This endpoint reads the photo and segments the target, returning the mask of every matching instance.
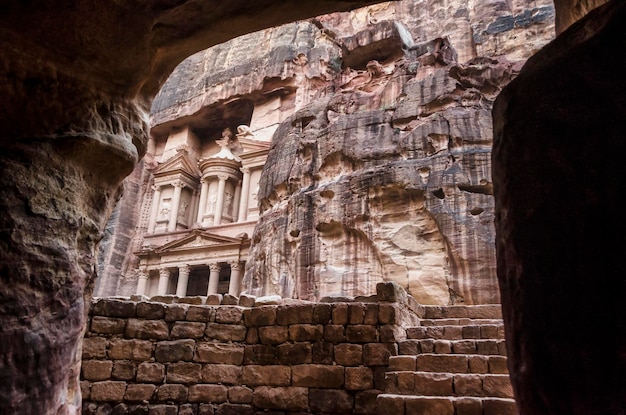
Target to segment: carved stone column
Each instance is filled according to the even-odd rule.
[[[242,266],[240,262],[234,262],[230,264],[231,270],[230,280],[229,287],[229,294],[235,296],[239,296],[240,291],[241,275],[241,270]]]
[[[250,186],[250,179],[251,177],[249,168],[243,167],[241,170],[243,174],[241,194],[239,208],[238,221],[243,221],[247,220],[248,202],[249,198]]]
[[[169,269],[165,268],[161,268],[159,271],[159,279],[157,291],[157,295],[165,295],[167,294],[168,284],[169,286],[170,273]]]
[[[219,273],[220,275],[221,266],[217,263],[210,263],[209,266],[210,271],[208,288],[207,295],[216,294],[218,293]]]
[[[223,175],[218,176],[219,181],[218,183],[217,198],[215,214],[214,219],[214,225],[218,225],[221,223],[222,213],[224,205],[224,193],[226,182],[229,176]]]
[[[238,181],[235,190],[235,192],[233,200],[233,210],[232,208],[233,216],[232,221],[234,222],[238,222],[239,220],[239,206],[241,197],[242,183],[241,181]]]
[[[147,270],[143,268],[137,271],[138,281],[136,292],[137,295],[146,295],[146,291],[148,278],[149,276]]]
[[[154,233],[158,214],[158,209],[160,204],[161,194],[161,185],[156,185],[152,187],[153,192],[154,190],[152,201],[152,205],[151,210],[148,227],[148,233]]]
[[[168,232],[172,232],[176,230],[176,225],[177,225],[180,202],[182,190],[185,185],[181,181],[177,181],[173,183],[174,190],[174,194],[172,200],[172,207],[168,224],[168,229],[167,227]]]
[[[206,210],[206,206],[208,194],[209,186],[207,179],[204,178],[200,180],[201,186],[199,205],[197,217],[197,223],[202,224],[204,216]]]
[[[189,277],[190,269],[189,265],[183,265],[178,268],[179,272],[176,292],[176,296],[180,297],[184,297],[186,296]]]

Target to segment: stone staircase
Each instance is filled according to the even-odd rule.
[[[398,415],[517,415],[517,411],[508,374],[503,324],[499,304],[478,306],[426,306],[419,326],[406,329],[407,340],[399,342],[399,355],[390,357],[384,392],[377,397],[378,413]]]

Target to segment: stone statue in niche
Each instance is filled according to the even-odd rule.
[[[163,199],[162,201],[161,208],[159,212],[159,216],[161,219],[165,219],[169,218],[170,213],[171,209],[171,200],[169,199]]]
[[[231,129],[229,128],[225,128],[222,132],[222,138],[220,139],[216,139],[215,142],[221,147],[229,147],[231,143],[233,138],[233,134]]]
[[[245,125],[239,125],[237,128],[237,138],[254,139],[254,135],[251,130],[249,126]]]
[[[183,201],[179,210],[178,217],[178,218],[183,219],[185,218],[187,211],[189,203],[187,201]]]
[[[232,204],[233,195],[229,192],[225,192],[225,196],[223,208],[222,213],[223,215],[227,215],[231,213],[230,212]]]
[[[217,198],[215,194],[211,194],[209,198],[208,209],[207,213],[214,213],[215,211]]]

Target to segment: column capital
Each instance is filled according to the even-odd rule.
[[[143,267],[136,270],[136,274],[139,279],[148,279],[148,273],[147,268]]]
[[[220,181],[224,181],[228,180],[229,176],[225,174],[218,174],[217,176]]]
[[[170,272],[169,268],[166,268],[164,267],[159,269],[159,273],[160,277],[168,277],[170,276]]]
[[[241,167],[240,170],[243,174],[250,174],[250,168],[248,167]]]
[[[185,264],[178,267],[179,275],[184,274],[188,275],[190,272],[190,268],[188,264]]]
[[[179,187],[183,188],[187,186],[186,185],[183,181],[179,180],[177,180],[172,183],[173,188],[174,187]]]
[[[241,270],[242,268],[242,263],[237,261],[233,261],[235,262],[230,262],[231,271],[232,270]]]
[[[151,190],[155,192],[160,191],[163,185],[161,184],[155,184],[151,186]]]
[[[221,270],[221,266],[217,263],[209,263],[208,266],[211,272],[219,271]]]

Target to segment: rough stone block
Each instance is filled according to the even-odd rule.
[[[379,314],[378,319],[380,324],[386,324],[399,325],[401,321],[401,312],[400,308],[397,304],[383,303],[378,304]]]
[[[206,404],[200,403],[198,406],[198,411],[197,415],[215,415],[214,405],[210,404]]]
[[[276,345],[284,343],[289,340],[289,326],[264,326],[257,328],[258,332],[259,340],[262,344],[269,345]]]
[[[309,342],[302,343],[284,344],[277,347],[277,351],[278,363],[284,365],[291,365],[311,363],[312,361],[312,346]]]
[[[310,364],[308,365],[300,365],[292,366],[293,376],[292,374],[293,385],[298,386],[314,388],[340,388],[344,386],[345,371],[343,366],[330,365]]]
[[[83,379],[91,381],[101,381],[106,380],[111,378],[113,362],[104,360],[90,360],[86,361],[83,361],[81,369]]]
[[[170,322],[185,320],[187,311],[190,305],[184,304],[168,304],[165,308],[165,321]]]
[[[269,366],[250,365],[248,366],[243,366],[242,371],[242,383],[249,386],[289,386],[291,383],[291,367],[287,366],[267,365]]]
[[[195,345],[195,341],[190,339],[180,340],[157,342],[155,350],[155,357],[158,362],[166,362],[189,361],[193,360]]]
[[[222,385],[208,384],[197,384],[189,387],[189,402],[219,403],[227,402],[228,392],[228,388]]]
[[[254,307],[255,303],[256,297],[251,295],[245,294],[241,294],[239,298],[239,306],[244,307]]]
[[[245,325],[249,327],[270,326],[276,324],[276,307],[270,306],[262,306],[244,310],[244,317]]]
[[[93,306],[93,315],[100,316],[130,318],[135,317],[136,304],[135,302],[110,299],[98,299]]]
[[[235,365],[241,365],[244,360],[244,353],[245,347],[242,345],[227,343],[206,343],[197,343],[196,348],[195,356],[194,360],[198,362],[209,363]]]
[[[114,318],[98,316],[94,316],[91,320],[91,332],[95,333],[106,334],[120,334],[124,332],[126,325],[126,320],[118,318]]]
[[[511,383],[508,375],[483,375],[483,388],[486,396],[501,398],[513,398],[513,391]]]
[[[329,323],[332,317],[332,308],[331,304],[327,304],[315,303],[313,311],[313,319],[312,323],[317,324],[321,324],[325,325]]]
[[[377,396],[382,393],[382,391],[376,390],[365,390],[363,391],[359,391],[355,394],[354,411],[353,413],[356,415],[377,415]]]
[[[124,360],[147,361],[152,357],[153,343],[147,340],[125,339],[112,339],[110,342],[108,355],[110,359],[119,360]]]
[[[324,340],[328,342],[334,343],[338,343],[345,342],[346,338],[345,331],[345,325],[325,325],[324,328]]]
[[[122,401],[125,393],[126,387],[126,382],[120,381],[104,381],[102,382],[96,382],[91,385],[91,392],[90,396],[91,400],[96,402],[103,401]]]
[[[276,364],[278,362],[277,355],[277,351],[274,346],[264,345],[246,345],[244,353],[244,364],[249,365],[249,364],[270,365]]]
[[[152,384],[129,384],[126,389],[124,400],[132,402],[136,402],[147,401],[151,400],[153,396],[156,389],[156,386]]]
[[[416,355],[422,353],[419,340],[411,339],[398,342],[398,353],[401,355]]]
[[[325,341],[321,341],[313,343],[312,348],[312,363],[317,364],[333,364],[334,360],[334,349],[333,344]]]
[[[441,354],[450,354],[452,351],[451,342],[447,340],[438,340],[434,341],[434,353]]]
[[[399,395],[386,395],[382,394],[378,396],[376,401],[377,411],[376,413],[380,415],[405,415],[405,410],[404,397]]]
[[[149,405],[148,415],[178,415],[178,405],[164,404],[159,404],[155,405]]]
[[[128,338],[147,339],[166,340],[169,336],[169,329],[167,323],[162,320],[151,320],[129,319],[126,326],[125,335]]]
[[[309,392],[307,388],[297,387],[275,387],[261,386],[256,388],[253,393],[253,405],[258,408],[267,409],[276,409],[288,411],[307,411],[309,402]]]
[[[90,383],[89,381],[81,380],[80,383],[81,396],[84,402],[90,400]]]
[[[494,374],[508,374],[507,358],[504,356],[490,356],[488,359],[489,373]]]
[[[294,324],[289,326],[289,339],[296,342],[303,341],[315,341],[322,340],[324,332],[324,328],[322,325],[304,324]]]
[[[416,385],[416,378],[414,372],[406,372],[397,372],[395,378],[395,384],[399,392],[404,393],[414,393]]]
[[[363,346],[359,344],[343,343],[334,346],[334,355],[336,363],[343,366],[358,366],[363,364]]]
[[[279,305],[284,301],[280,295],[267,295],[269,296],[265,296],[257,297],[255,301],[255,305],[258,306]]]
[[[208,323],[205,331],[205,335],[210,339],[218,340],[223,341],[227,341],[240,342],[246,340],[247,329],[245,325],[226,324],[212,323]]]
[[[345,367],[345,389],[350,390],[363,390],[372,389],[374,385],[373,374],[372,369],[365,367]]]
[[[406,414],[435,415],[454,415],[454,406],[451,400],[447,398],[421,397],[405,397],[405,406]]]
[[[344,390],[322,389],[311,389],[309,392],[309,402],[310,410],[314,413],[341,414],[350,414],[353,412],[354,402],[353,396],[348,392]]]
[[[206,297],[200,296],[188,296],[186,297],[180,297],[175,300],[175,304],[176,303],[191,305],[201,305],[205,303],[206,299]]]
[[[409,355],[402,355],[390,357],[389,362],[389,371],[416,371],[416,357]]]
[[[512,399],[501,399],[489,398],[484,400],[483,401],[483,415],[499,415],[503,414],[510,415],[516,415],[519,413],[515,401]]]
[[[105,358],[108,341],[106,338],[98,337],[88,337],[83,339],[82,352],[82,359],[85,360],[92,359]]]
[[[348,324],[354,324],[352,325],[360,324],[364,324],[365,308],[365,304],[356,302],[358,303],[352,303],[348,305]]]
[[[136,314],[137,318],[158,320],[164,319],[165,315],[165,306],[163,303],[149,302],[139,302],[136,307]]]
[[[253,390],[245,386],[233,386],[228,389],[228,402],[234,403],[245,404],[252,403],[253,397]]]
[[[475,374],[465,374],[461,375],[454,375],[454,388],[458,395],[473,396],[483,396],[483,386],[482,379],[481,375]]]
[[[379,282],[376,287],[376,293],[379,301],[384,302],[396,302],[404,304],[408,303],[407,302],[407,294],[405,290],[398,284],[394,282]]]
[[[479,340],[481,341],[476,341],[477,351],[478,354],[487,355],[497,355],[499,354],[497,341],[493,340]]]
[[[123,361],[114,361],[113,367],[111,375],[112,379],[117,380],[125,380],[129,381],[135,379],[136,369],[137,369],[136,364],[130,361],[126,361],[122,360]]]
[[[247,329],[246,337],[245,339],[245,343],[250,344],[255,344],[259,343],[258,328],[256,327],[252,327]]]
[[[150,297],[150,301],[153,302],[161,303],[166,304],[170,304],[174,302],[177,297],[173,295],[155,295],[157,296]]]
[[[481,325],[480,328],[480,337],[483,339],[498,339],[498,326],[496,325]]]
[[[235,385],[241,382],[242,366],[222,364],[206,364],[202,366],[201,377],[202,382],[207,383],[216,384]]]
[[[216,308],[207,306],[197,306],[191,305],[187,311],[186,321],[205,322],[214,322],[215,320]]]
[[[377,327],[372,325],[350,325],[346,327],[346,341],[354,343],[363,343],[378,342],[378,334]]]
[[[466,397],[459,397],[455,402],[456,411],[456,415],[483,415],[483,410],[482,401],[480,398]]]
[[[136,378],[138,382],[145,382],[160,383],[164,380],[165,376],[165,365],[158,363],[145,362],[139,364],[137,370]]]
[[[466,327],[456,326],[445,326],[443,334],[441,338],[451,340],[458,340],[466,338],[464,330],[466,329]]]
[[[476,345],[475,341],[471,340],[461,340],[459,341],[454,341],[451,343],[452,349],[452,353],[459,354],[476,354]]]
[[[488,356],[473,355],[469,355],[468,358],[469,372],[472,373],[485,374],[489,372],[488,363]]]
[[[215,322],[225,324],[243,324],[243,320],[244,308],[237,306],[224,306],[216,308]]]
[[[386,366],[389,364],[389,360],[390,356],[397,356],[397,345],[394,343],[369,343],[364,345],[363,352],[363,361],[366,366]]]
[[[254,410],[251,405],[237,404],[225,403],[216,407],[215,411],[215,415],[254,415]]]
[[[365,306],[365,312],[363,322],[363,324],[373,325],[377,325],[379,321],[379,307],[377,303],[366,303]]]
[[[381,342],[397,342],[401,341],[406,340],[407,336],[406,333],[406,329],[400,326],[394,325],[384,325],[379,328],[379,336]]]
[[[332,305],[332,323],[338,325],[344,325],[348,324],[349,320],[349,309],[348,304],[344,303],[337,303]]]
[[[460,373],[466,373],[469,371],[468,366],[468,357],[464,355],[446,355],[424,354],[416,356],[416,367],[418,371],[435,372]]]
[[[446,373],[435,373],[422,372],[418,373],[415,373],[415,385],[414,392],[419,395],[436,396],[449,396],[454,394],[453,383],[453,375]]]
[[[465,339],[480,339],[480,333],[481,327],[477,325],[471,325],[469,326],[463,326],[462,329],[462,338]]]
[[[157,394],[157,401],[163,401],[186,402],[188,399],[188,390],[187,386],[180,384],[163,384],[158,387]]]
[[[191,338],[198,339],[203,337],[206,328],[206,324],[201,322],[178,321],[173,324],[171,331],[171,338]]]
[[[207,305],[218,306],[222,304],[222,300],[223,298],[222,294],[211,294],[207,296],[206,303]]]
[[[277,307],[277,312],[276,316],[278,325],[283,325],[283,326],[295,324],[309,324],[313,323],[313,319],[314,305],[311,303],[298,303],[294,304],[288,304]]]
[[[201,376],[202,365],[198,363],[183,362],[179,363],[171,363],[166,366],[166,383],[180,383],[189,384],[198,382]]]

